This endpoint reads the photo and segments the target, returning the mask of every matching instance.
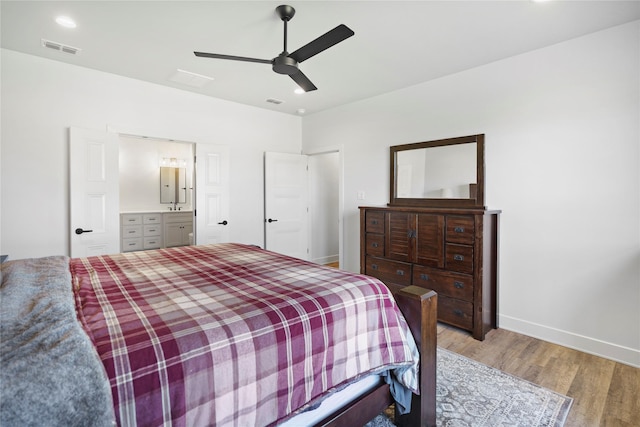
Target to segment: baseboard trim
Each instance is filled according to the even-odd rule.
[[[339,262],[339,255],[329,255],[327,256],[319,257],[312,260],[312,262],[323,265],[332,263]]]
[[[640,350],[627,347],[599,340],[589,337],[553,328],[546,326],[504,315],[499,315],[499,327],[505,329],[577,350],[605,358],[628,365],[635,367],[640,368]]]

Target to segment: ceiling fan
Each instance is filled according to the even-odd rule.
[[[276,73],[289,75],[306,93],[318,89],[303,73],[299,68],[298,64],[333,46],[354,35],[354,32],[344,24],[338,26],[298,49],[291,54],[287,52],[287,23],[292,19],[295,14],[295,10],[292,6],[284,5],[280,5],[275,9],[277,14],[284,23],[284,51],[272,60],[245,57],[211,53],[201,52],[194,52],[195,56],[202,57],[271,64],[273,69]]]

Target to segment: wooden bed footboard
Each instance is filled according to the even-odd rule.
[[[434,291],[415,286],[407,286],[394,291],[394,295],[399,307],[408,323],[420,352],[420,395],[413,395],[411,413],[401,416],[396,416],[395,423],[398,427],[436,427],[436,362],[437,340],[437,296]],[[350,427],[363,425],[379,414],[393,402],[388,385],[384,384],[363,396],[338,412],[331,415],[319,423],[314,427]]]
[[[436,370],[437,348],[437,296],[434,291],[415,286],[408,286],[398,291],[395,295],[396,300],[402,312],[410,327],[420,352],[420,395],[413,395],[411,413],[401,416],[396,416],[395,422],[397,426],[419,426],[436,427]]]

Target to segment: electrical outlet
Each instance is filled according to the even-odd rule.
[[[365,192],[363,191],[359,191],[358,190],[357,195],[358,200],[365,200]]]

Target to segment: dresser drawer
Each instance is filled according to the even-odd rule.
[[[142,224],[142,215],[138,214],[122,214],[121,217],[121,224],[122,226],[131,225],[137,225]]]
[[[140,225],[128,225],[122,227],[122,238],[125,239],[138,237],[142,237],[143,235],[143,227]]]
[[[126,239],[122,239],[122,252],[126,252],[135,251],[143,249],[143,243],[142,238],[124,238]]]
[[[160,224],[161,222],[162,217],[160,213],[156,213],[152,214],[144,214],[143,217],[143,224]]]
[[[378,278],[383,281],[407,286],[411,284],[411,264],[402,262],[388,260],[383,258],[378,258],[367,256],[365,274]]]
[[[366,254],[374,256],[384,256],[384,235],[378,234],[366,233]]]
[[[473,304],[469,302],[438,295],[438,319],[443,321],[443,322],[469,330],[473,328]]]
[[[156,249],[161,247],[161,240],[160,236],[155,236],[153,237],[145,237],[143,240],[143,248],[146,249]]]
[[[369,212],[369,210],[366,214],[366,218],[365,231],[369,233],[373,233],[384,234],[384,212],[376,211]]]
[[[144,225],[144,230],[143,228],[144,235],[145,237],[150,236],[159,236],[162,234],[162,230],[160,225]]]
[[[473,262],[474,255],[472,246],[447,243],[445,247],[445,263],[446,269],[459,272],[471,274],[473,273]]]
[[[475,231],[474,221],[474,217],[470,216],[453,216],[449,215],[446,219],[446,242],[469,244],[473,244]]]
[[[448,272],[436,269],[415,265],[413,267],[413,280],[411,284],[433,290],[440,295],[446,296],[471,302],[473,299],[473,277],[469,275]]]

